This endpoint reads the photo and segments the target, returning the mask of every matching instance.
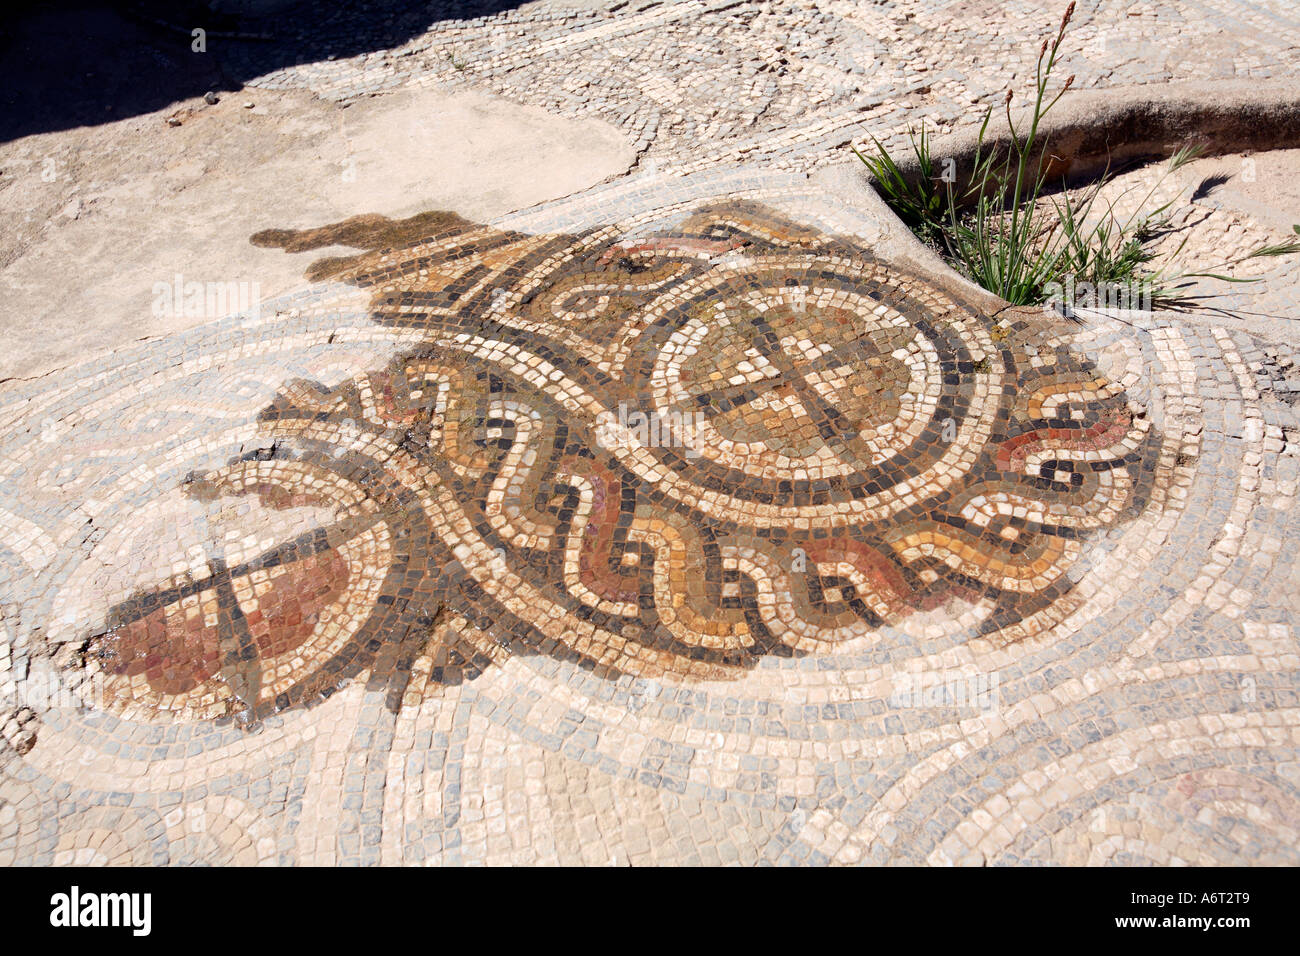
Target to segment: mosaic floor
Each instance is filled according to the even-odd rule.
[[[869,146],[871,136],[906,149],[906,127],[923,118],[941,132],[976,122],[986,106],[998,105],[1012,78],[1032,78],[1040,37],[1054,30],[1067,4],[1026,0],[556,0],[506,9],[487,4],[487,15],[421,25],[402,45],[349,57],[350,39],[373,28],[364,17],[341,7],[319,13],[320,29],[339,37],[339,57],[282,67],[251,82],[257,88],[306,90],[340,103],[413,83],[487,91],[562,114],[603,119],[624,132],[641,153],[643,166],[682,173],[740,161],[776,168],[806,170],[826,162],[826,154],[851,142]],[[1266,79],[1293,76],[1300,51],[1300,17],[1292,0],[1089,0],[1079,3],[1062,53],[1076,77],[1075,89],[1106,88],[1194,79]]]
[[[367,217],[315,231],[260,233],[258,245],[296,249],[353,244],[356,256],[321,260],[310,293],[99,364],[6,402],[5,507],[6,677],[51,687],[48,704],[9,716],[0,839],[6,862],[1099,862],[1296,862],[1297,743],[1292,534],[1297,474],[1290,405],[1267,399],[1250,339],[1216,329],[1048,322],[1038,311],[1000,310],[877,261],[855,232],[744,198],[661,210],[566,234],[478,226],[438,213],[402,223]],[[762,197],[784,207],[808,205],[787,190]]]
[[[254,237],[298,248],[354,240],[385,250],[318,268],[372,291],[372,314],[382,325],[417,332],[421,344],[384,369],[331,388],[297,381],[258,417],[267,443],[218,470],[188,475],[181,488],[213,523],[245,497],[286,516],[259,522],[256,537],[230,529],[196,555],[166,554],[147,573],[160,583],[109,609],[108,628],[83,649],[87,662],[104,673],[110,708],[147,718],[159,711],[250,719],[324,697],[362,670],[391,680],[391,706],[399,707],[407,672],[447,614],[459,620],[435,655],[433,682],[460,682],[512,651],[550,653],[604,676],[724,680],[767,655],[817,654],[865,640],[914,614],[967,603],[966,623],[1010,641],[1060,621],[1072,607],[1070,571],[1091,534],[1140,509],[1157,474],[1149,421],[1128,409],[1122,389],[1054,343],[1037,348],[1032,322],[992,321],[973,308],[876,264],[868,253],[734,203],[694,212],[673,232],[625,242],[608,229],[577,236],[527,236],[421,220],[420,231],[446,233],[395,253],[386,248],[408,223],[345,223],[341,228]]]
[[[653,142],[669,165],[481,225],[438,211],[399,221],[366,215],[311,230],[270,229],[251,238],[270,257],[319,249],[304,290],[189,332],[145,342],[0,392],[0,864],[1300,864],[1300,650],[1297,645],[1300,454],[1294,350],[1231,325],[1170,314],[1065,321],[878,257],[885,223],[831,193],[796,162],[709,169],[690,123]],[[635,5],[620,16],[674,23],[685,4]],[[1273,307],[1295,300],[1288,270],[1270,292]],[[874,17],[830,3],[824,17]],[[534,6],[490,22],[541,17]]]

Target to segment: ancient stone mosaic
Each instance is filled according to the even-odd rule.
[[[330,518],[274,541],[235,542],[203,557],[206,574],[188,567],[112,608],[107,631],[90,639],[85,660],[104,673],[112,708],[132,713],[171,709],[194,719],[239,715],[246,719],[323,697],[362,671],[390,675],[395,707],[412,660],[427,649],[440,608],[465,617],[474,635],[441,650],[437,680],[463,680],[510,651],[562,654],[604,674],[719,679],[767,654],[832,653],[843,645],[879,643],[881,624],[962,602],[954,626],[1012,641],[1057,622],[1072,609],[1070,572],[1091,534],[1137,512],[1151,491],[1155,456],[1148,421],[1129,410],[1122,389],[1059,346],[1042,346],[1037,322],[996,317],[880,265],[864,250],[802,229],[752,206],[725,203],[691,215],[676,232],[624,243],[612,229],[573,236],[524,236],[426,216],[412,222],[352,221],[337,228],[256,238],[301,249],[344,241],[380,248],[314,268],[370,290],[376,322],[420,331],[422,344],[384,369],[330,388],[298,380],[260,417],[270,444],[185,482],[186,494],[218,504],[253,495],[263,509],[316,509]],[[385,248],[395,234],[441,229],[441,234],[398,248]]]
[[[1298,825],[1294,560],[1282,542],[1295,528],[1294,412],[1274,398],[1245,336],[1153,318],[1080,324],[1003,306],[973,290],[877,259],[861,234],[785,210],[815,202],[690,199],[600,225],[624,201],[611,192],[588,217],[546,209],[483,227],[444,213],[257,234],[268,254],[346,246],[354,252],[317,261],[306,292],[6,395],[1,518],[6,720],[0,758],[0,862],[257,863],[1294,862]],[[570,229],[525,228],[546,215],[569,216]]]

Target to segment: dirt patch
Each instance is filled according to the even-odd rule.
[[[566,119],[478,94],[447,95],[427,89],[412,89],[370,98],[343,109],[302,93],[247,90],[222,96],[215,105],[198,98],[131,120],[29,137],[0,146],[0,203],[7,211],[0,229],[0,278],[8,316],[0,336],[0,379],[34,377],[91,354],[222,317],[158,313],[158,289],[176,282],[238,284],[267,299],[300,284],[310,256],[288,257],[252,246],[248,237],[271,226],[311,227],[370,211],[398,218],[431,208],[449,209],[478,221],[579,191],[626,170],[634,160],[632,145],[601,121]]]

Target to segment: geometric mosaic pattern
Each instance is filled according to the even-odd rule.
[[[1156,476],[1149,422],[1128,410],[1122,390],[1055,345],[1036,348],[1037,322],[997,322],[947,295],[901,279],[862,251],[734,203],[692,214],[675,233],[622,243],[610,229],[574,236],[520,236],[449,220],[434,238],[321,266],[370,292],[376,321],[420,332],[422,344],[381,371],[330,389],[297,381],[261,416],[271,445],[185,483],[188,494],[213,498],[255,494],[266,508],[313,505],[333,518],[274,545],[206,556],[209,574],[180,573],[111,610],[108,631],[92,639],[86,658],[102,669],[112,706],[183,711],[189,718],[262,715],[327,694],[363,669],[403,670],[422,649],[438,607],[446,606],[483,632],[455,650],[444,678],[487,666],[497,645],[573,657],[601,673],[719,679],[767,654],[811,654],[880,641],[880,625],[960,602],[963,629],[1012,641],[1059,622],[1072,608],[1070,572],[1091,533],[1138,511]],[[378,246],[409,225],[377,223],[258,238],[299,247],[355,240]]]
[[[0,535],[8,710],[0,756],[0,862],[512,863],[1300,862],[1300,660],[1295,645],[1296,423],[1247,336],[1162,318],[1072,324],[923,279],[874,258],[868,242],[748,199],[694,202],[652,226],[480,227],[441,213],[398,222],[368,216],[318,230],[260,233],[258,244],[298,250],[350,244],[358,254],[317,263],[311,291],[6,395]]]

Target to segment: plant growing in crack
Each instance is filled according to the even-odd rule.
[[[1116,211],[1119,198],[1107,198],[1116,174],[1108,167],[1092,185],[1073,198],[1063,182],[1051,180],[1042,121],[1075,82],[1072,74],[1055,93],[1048,90],[1076,4],[1070,3],[1054,36],[1043,41],[1037,61],[1032,109],[1019,127],[1012,114],[1013,93],[1008,90],[1003,105],[1010,141],[1003,147],[987,137],[993,109],[987,110],[979,130],[971,174],[961,187],[952,175],[937,176],[931,138],[924,127],[907,130],[916,169],[907,172],[875,137],[870,155],[852,149],[868,169],[882,198],[910,229],[968,278],[1016,306],[1057,302],[1062,289],[1087,286],[1104,302],[1141,302],[1167,308],[1187,305],[1195,298],[1187,293],[1197,279],[1211,278],[1235,283],[1259,281],[1226,274],[1246,260],[1300,253],[1300,238],[1266,245],[1202,271],[1185,271],[1177,263],[1187,237],[1168,255],[1154,249],[1156,241],[1174,232],[1173,201],[1153,202],[1169,176],[1202,154],[1199,146],[1183,146],[1168,160],[1160,176],[1127,216]]]

